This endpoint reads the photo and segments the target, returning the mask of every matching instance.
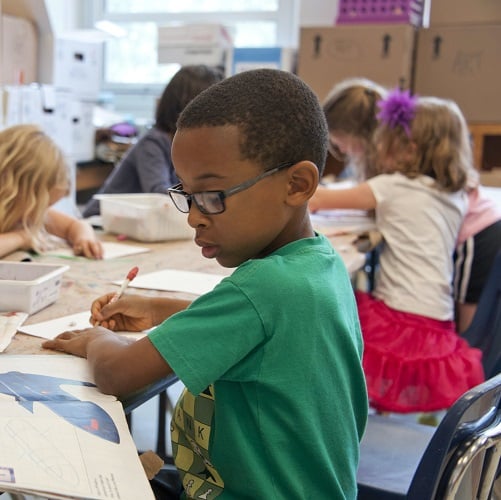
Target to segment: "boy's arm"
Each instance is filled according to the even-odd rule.
[[[102,327],[98,327],[79,331],[71,331],[58,335],[55,339],[47,341],[41,345],[45,348],[57,350],[87,358],[91,368],[97,386],[103,393],[118,396],[127,395],[171,374],[172,370],[147,337],[134,341],[118,335]]]
[[[376,207],[376,200],[372,191],[368,183],[364,182],[352,188],[346,189],[329,189],[320,185],[309,202],[309,207],[310,211],[315,212],[319,210],[330,209],[350,209],[371,210]]]
[[[64,239],[71,245],[76,255],[83,255],[86,257],[103,258],[103,249],[101,244],[97,238],[92,226],[85,221],[81,220],[58,211],[54,209],[49,208],[46,215],[45,224],[47,231],[52,234]]]

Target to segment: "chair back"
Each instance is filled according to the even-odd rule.
[[[473,388],[460,397],[448,411],[434,433],[423,455],[412,480],[406,498],[410,500],[420,500],[485,499],[490,498],[493,483],[500,469],[501,445],[501,374],[498,375]]]
[[[486,379],[491,378],[501,372],[501,251],[499,251],[492,266],[488,280],[483,289],[472,323],[462,335],[468,342],[473,347],[479,348],[483,354],[482,361]]]

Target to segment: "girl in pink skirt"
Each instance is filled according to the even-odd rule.
[[[459,231],[467,206],[465,188],[472,157],[466,122],[457,105],[452,101],[429,97],[418,97],[396,90],[379,102],[379,125],[374,135],[377,175],[351,189],[335,190],[319,187],[309,204],[312,211],[336,208],[374,209],[377,227],[383,238],[375,287],[371,294],[357,291],[357,302],[365,345],[363,363],[371,405],[381,411],[404,412],[428,412],[446,409],[467,390],[484,380],[480,351],[472,348],[456,333],[452,290],[453,270],[453,255]]]

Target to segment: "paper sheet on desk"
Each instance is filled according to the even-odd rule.
[[[366,211],[362,210],[342,209],[337,209],[333,210],[321,210],[310,215],[313,226],[316,230],[328,236],[348,233],[359,234],[370,231],[375,230],[376,227],[374,219],[368,215]]]
[[[138,275],[129,285],[129,287],[155,290],[184,292],[199,295],[206,293],[212,290],[225,276],[206,273],[166,269],[164,270]],[[121,285],[123,281],[114,281],[113,284]]]
[[[18,329],[28,316],[28,314],[23,312],[0,312],[0,352],[2,352],[7,348]]]
[[[104,253],[103,259],[105,260],[148,252],[150,252],[149,248],[145,247],[112,242],[102,242]],[[82,256],[75,256],[72,249],[68,247],[62,247],[64,248],[59,248],[45,252],[44,255],[49,255],[66,258],[76,258]]]
[[[78,330],[92,327],[89,321],[90,315],[89,311],[82,312],[50,320],[34,324],[20,326],[17,330],[22,333],[47,339],[52,339],[59,334],[71,330]],[[146,335],[146,332],[116,332],[128,336],[138,339]]]

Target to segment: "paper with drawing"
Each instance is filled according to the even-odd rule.
[[[59,498],[76,498],[136,500],[154,498],[128,428],[121,403],[113,396],[102,394],[95,386],[86,360],[70,356],[40,355],[16,356],[3,356],[0,371],[0,491],[22,492]]]

